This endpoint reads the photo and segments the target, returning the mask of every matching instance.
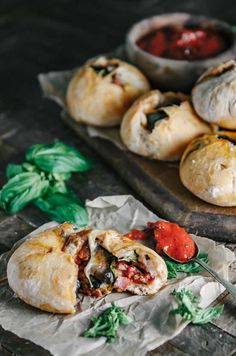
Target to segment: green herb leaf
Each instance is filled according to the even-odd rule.
[[[5,184],[0,192],[0,205],[6,212],[11,213],[15,213],[19,211],[26,205],[31,202],[35,199],[39,198],[41,195],[45,194],[49,186],[49,181],[46,179],[44,174],[33,173],[29,172],[25,172],[18,174],[12,178]],[[11,172],[9,173],[13,174],[14,169],[10,168]]]
[[[214,319],[218,318],[222,313],[224,309],[224,305],[223,305],[212,308],[213,307],[211,307],[203,309],[199,307],[195,314],[193,320],[192,318],[192,323],[195,324],[200,325],[205,324],[209,322]]]
[[[193,261],[187,262],[189,263],[183,263],[185,264],[178,263],[166,258],[165,261],[167,266],[168,272],[168,279],[176,278],[178,272],[191,273],[197,273],[202,270],[202,267],[197,263]],[[203,252],[198,255],[198,257],[206,263],[208,263],[208,254]]]
[[[156,122],[161,120],[167,117],[168,117],[168,115],[165,111],[161,110],[160,110],[153,112],[146,115],[147,119],[147,127],[151,132],[154,129]]]
[[[192,323],[199,325],[208,323],[210,321],[215,319],[219,317],[223,311],[224,307],[222,306],[203,308],[197,306],[198,302],[198,298],[193,294],[191,290],[187,290],[184,288],[179,291],[178,293],[175,289],[172,294],[176,299],[179,303],[179,306],[171,311],[171,314],[176,315],[180,315],[183,319],[187,320],[191,320]]]
[[[88,337],[94,337],[105,336],[110,344],[112,342],[117,338],[117,331],[120,325],[126,325],[132,322],[132,320],[129,316],[125,314],[125,312],[122,308],[118,307],[112,302],[112,306],[105,310],[99,317],[94,317],[91,319],[93,326],[83,333],[83,336]]]
[[[17,175],[24,172],[24,170],[22,166],[23,165],[17,164],[8,164],[6,170],[6,174],[8,179],[12,178]]]
[[[39,169],[34,165],[31,164],[27,162],[22,163],[24,164],[9,164],[7,165],[6,174],[8,179],[9,179],[21,173],[27,172],[31,172],[40,173]]]
[[[55,173],[59,173],[82,172],[88,170],[91,166],[91,162],[82,155],[79,151],[74,148],[67,145],[61,142],[59,142],[52,144],[37,144],[32,146],[27,150],[26,155],[26,160],[34,164],[40,169],[46,172]]]
[[[82,206],[81,202],[74,194],[70,193],[64,194],[58,193],[54,193],[54,190],[50,189],[47,194],[41,197],[34,202],[36,206],[46,213],[54,220],[58,222],[65,222],[65,221],[73,223],[78,227],[85,227],[88,223],[88,217],[86,207]]]

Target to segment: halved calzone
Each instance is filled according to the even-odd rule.
[[[7,265],[7,275],[9,284],[19,297],[27,303],[43,310],[58,313],[74,313],[78,292],[88,295],[98,297],[109,293],[114,289],[120,291],[129,291],[133,293],[142,295],[155,293],[167,281],[167,269],[164,261],[157,253],[141,244],[122,236],[118,232],[110,230],[106,231],[89,228],[78,230],[71,224],[65,223],[57,227],[41,233],[24,242],[12,255]]]

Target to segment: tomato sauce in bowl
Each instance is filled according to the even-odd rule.
[[[199,26],[177,25],[169,25],[157,29],[143,36],[137,41],[137,45],[143,50],[155,56],[171,59],[180,60],[187,60],[191,61],[204,59],[214,57],[227,50],[231,45],[229,40],[224,33],[212,28],[204,28]]]

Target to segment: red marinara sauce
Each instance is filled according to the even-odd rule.
[[[157,241],[156,250],[159,254],[164,250],[169,256],[175,259],[184,263],[191,259],[195,254],[196,251],[195,244],[191,237],[184,228],[180,227],[178,224],[162,221],[156,221],[154,229],[154,237]]]
[[[177,25],[175,26],[166,26],[158,29],[146,35],[136,42],[138,46],[145,51],[153,55],[166,58],[178,60],[198,60],[213,57],[225,51],[230,46],[229,40],[224,33],[218,31],[210,28],[202,28],[198,26],[183,26]]]

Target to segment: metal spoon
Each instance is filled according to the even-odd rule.
[[[235,286],[222,277],[214,270],[207,264],[205,262],[198,258],[199,250],[199,249],[196,243],[195,244],[195,255],[190,259],[187,262],[193,261],[199,264],[200,265],[212,275],[217,281],[223,285],[234,298],[236,298],[236,286]],[[163,252],[172,260],[179,263],[183,263],[183,261],[178,260],[172,257],[163,249]]]

